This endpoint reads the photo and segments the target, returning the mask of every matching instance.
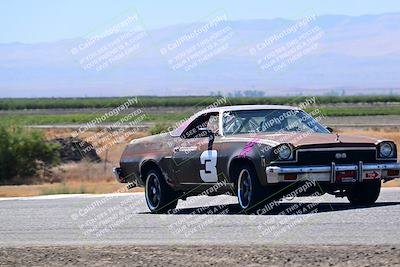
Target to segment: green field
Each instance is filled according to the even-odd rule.
[[[0,116],[0,122],[12,124],[31,125],[63,124],[68,123],[87,123],[100,117],[105,114],[95,114],[73,114],[51,115],[20,115],[22,114],[14,115],[6,115]],[[179,114],[161,114],[157,115],[153,114],[147,114],[142,121],[151,122],[172,122],[181,120],[193,114],[177,113]],[[103,122],[117,122],[121,120],[126,116],[122,115],[118,115],[116,116],[109,117]]]
[[[67,123],[86,123],[100,117],[105,114],[99,113],[86,114],[72,114],[50,115],[30,115],[14,114],[0,115],[0,122],[13,124],[32,125],[62,124]],[[385,115],[400,115],[400,107],[396,108],[392,107],[382,107],[374,108],[368,107],[346,108],[329,108],[325,107],[320,109],[325,116],[362,116]],[[178,113],[146,114],[143,121],[150,122],[175,122],[187,118],[193,114],[186,112],[184,113]],[[115,116],[109,117],[103,122],[117,122],[126,117],[123,115],[119,115]],[[314,109],[308,109],[306,111],[310,112]]]
[[[52,98],[30,99],[0,99],[0,110],[6,111],[0,117],[0,123],[4,123],[28,125],[41,125],[75,123],[86,123],[91,121],[104,115],[98,108],[103,108],[110,110],[123,104],[134,97],[125,97],[121,98]],[[322,112],[325,116],[363,116],[386,115],[400,115],[400,96],[322,96],[316,98],[316,102]],[[137,108],[143,108],[145,116],[144,121],[151,122],[166,123],[175,122],[187,118],[193,114],[188,110],[199,110],[221,100],[219,96],[211,97],[202,96],[190,97],[152,97],[145,96],[137,98],[138,102],[130,107]],[[233,98],[226,98],[221,105],[264,104],[280,104],[297,105],[305,102],[309,97],[303,96],[293,97]],[[40,112],[41,114],[30,113],[26,115],[22,113],[24,111],[15,112],[12,110],[24,110],[27,109],[57,109],[64,110],[59,114],[52,114],[52,111]],[[124,118],[125,115],[119,115],[108,117],[102,122],[117,122]],[[147,113],[145,107],[157,107],[161,108],[159,111]],[[168,113],[163,111],[163,107],[172,107]],[[184,112],[180,111],[185,109],[180,107],[191,107]],[[174,107],[178,109],[173,113]],[[77,110],[85,108],[89,110]],[[312,111],[311,108],[306,111]],[[42,114],[46,112],[50,114]],[[389,103],[393,105],[386,105]]]
[[[24,99],[0,99],[0,110],[29,109],[45,109],[58,108],[62,109],[85,108],[110,108],[119,106],[126,102],[130,97],[114,97],[110,98],[46,98]],[[222,97],[200,96],[164,97],[155,97],[143,96],[138,98],[139,102],[138,105],[144,107],[169,107],[192,106],[205,106],[213,104]],[[386,96],[317,96],[317,104],[357,103],[400,103],[400,96],[388,95]],[[296,96],[294,97],[259,97],[251,98],[247,97],[227,98],[227,105],[256,104],[298,104],[303,102],[310,97],[304,96]]]

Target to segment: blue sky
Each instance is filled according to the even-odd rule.
[[[295,18],[302,14],[312,12],[318,15],[335,14],[355,16],[369,14],[377,14],[393,12],[400,12],[400,1],[396,0],[291,0],[279,0],[233,1],[223,0],[219,1],[205,0],[195,2],[171,0],[167,1],[129,1],[125,0],[113,1],[91,0],[66,0],[62,1],[50,0],[0,0],[0,43],[20,42],[31,43],[53,41],[82,36],[92,29],[110,20],[130,8],[135,8],[148,28],[159,28],[180,23],[187,23],[197,21],[218,9],[224,8],[231,19],[236,20],[246,19]]]

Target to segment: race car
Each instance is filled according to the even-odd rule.
[[[200,111],[171,131],[131,141],[122,154],[119,167],[113,169],[118,182],[144,187],[146,202],[151,213],[167,213],[176,208],[178,200],[201,194],[216,195],[229,193],[238,197],[239,208],[243,211],[249,211],[264,203],[272,200],[286,190],[293,190],[311,181],[315,186],[302,190],[297,190],[298,196],[306,196],[316,192],[327,193],[340,197],[346,197],[353,205],[366,205],[375,203],[379,195],[382,181],[387,181],[399,177],[400,165],[397,161],[397,149],[395,143],[389,140],[379,140],[374,138],[334,133],[332,129],[324,126],[314,117],[297,107],[274,105],[245,105],[210,108]]]

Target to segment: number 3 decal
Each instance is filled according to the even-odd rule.
[[[215,150],[207,150],[202,153],[200,157],[201,164],[202,164],[206,165],[204,170],[200,170],[200,175],[201,179],[205,182],[216,182],[218,181],[217,168],[216,169],[217,163],[217,151]]]

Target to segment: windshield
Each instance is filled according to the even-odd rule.
[[[316,121],[315,119],[305,112],[300,110],[270,109],[266,110],[260,110],[232,111],[224,112],[223,119],[223,129],[224,135],[228,135],[263,132],[267,133],[288,132],[302,132],[325,133],[330,133],[327,129]]]

